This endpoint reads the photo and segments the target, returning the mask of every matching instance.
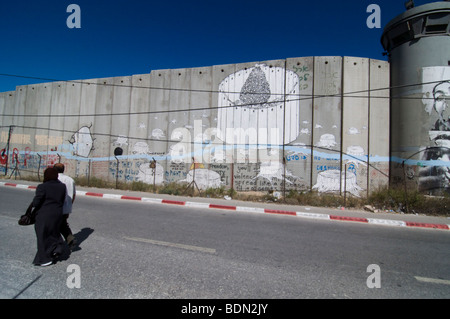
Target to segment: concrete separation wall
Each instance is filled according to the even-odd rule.
[[[201,189],[221,187],[233,188],[239,191],[296,190],[342,193],[345,189],[355,196],[363,196],[380,186],[387,185],[389,180],[389,67],[388,62],[354,57],[302,57],[280,60],[215,66],[198,68],[154,71],[148,74],[89,80],[46,83],[17,87],[16,91],[0,93],[0,126],[1,174],[36,175],[46,167],[60,161],[66,165],[68,174],[74,177],[93,176],[110,181],[140,181],[151,184],[190,182],[194,180]]]

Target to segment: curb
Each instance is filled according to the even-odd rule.
[[[181,206],[203,208],[228,210],[242,212],[247,212],[267,214],[285,215],[312,219],[316,219],[337,221],[354,222],[379,225],[403,227],[418,228],[423,228],[443,230],[450,230],[450,225],[446,224],[421,223],[395,220],[368,218],[352,217],[324,214],[295,211],[277,210],[264,208],[241,206],[223,205],[199,202],[180,201],[156,198],[128,196],[126,195],[98,193],[76,190],[76,196],[88,196],[100,198],[138,201],[150,203],[176,205]],[[10,183],[6,182],[0,182],[0,186],[5,186],[35,190],[37,186]]]

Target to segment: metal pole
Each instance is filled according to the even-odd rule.
[[[9,129],[7,145],[6,163],[5,168],[5,175],[6,177],[8,173],[8,169],[9,153],[10,141],[13,129],[13,128],[12,124]]]
[[[89,159],[88,164],[88,173],[87,177],[88,181],[88,188],[90,185],[90,179],[91,165],[91,161],[93,160]]]
[[[155,183],[156,179],[156,161],[153,157],[153,160],[150,165],[151,169],[152,167],[153,175],[153,192],[156,193],[156,187]]]
[[[41,160],[42,157],[41,156],[38,152],[37,154],[39,158],[38,171],[38,178],[39,182],[41,181],[40,178],[40,174]]]
[[[234,197],[231,195],[233,195],[234,191],[234,164],[232,161],[231,166],[231,192],[230,197]]]
[[[153,193],[156,193],[156,187],[155,183],[156,175],[156,168],[153,168]]]
[[[344,128],[344,60],[342,57],[341,62],[341,85],[340,92],[341,106],[340,127],[340,160],[339,164],[340,170],[340,194],[342,194],[342,166],[343,160]]]
[[[368,71],[368,109],[367,130],[367,161],[367,185],[366,198],[368,198],[370,193],[370,168],[371,170],[370,161],[370,149],[371,151],[370,136],[371,132],[370,128],[371,124],[370,122],[371,118],[370,113],[371,115],[371,66],[370,61],[372,60],[369,60]]]
[[[118,177],[119,165],[119,161],[116,155],[115,157],[117,162],[116,167],[116,190],[118,186]]]
[[[286,114],[286,92],[287,84],[286,86],[287,76],[287,61],[285,58],[285,64],[284,69],[285,67],[284,82],[284,99],[283,104],[284,102],[283,113],[283,134],[282,149],[283,165],[284,169],[283,176],[283,199],[287,198],[286,197],[286,174],[285,153],[285,134],[286,126],[285,128]]]
[[[406,180],[406,174],[405,165],[405,161],[403,161],[402,164],[403,171],[404,185],[404,193],[405,205],[406,213],[409,213],[408,204],[408,200]]]
[[[313,76],[312,85],[312,89],[311,110],[311,140],[310,138],[311,144],[311,152],[310,175],[310,182],[309,191],[312,192],[313,182],[314,152],[314,113],[315,93],[315,87],[314,83],[315,77],[315,57],[312,58],[313,64],[313,68],[312,72]]]
[[[346,208],[346,188],[347,172],[347,162],[345,165],[344,180],[344,208]]]

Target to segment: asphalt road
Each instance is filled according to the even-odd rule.
[[[295,217],[183,207],[130,201],[110,200],[78,196],[74,206],[74,211],[69,220],[72,229],[80,243],[79,248],[71,253],[67,252],[57,264],[43,268],[31,265],[36,249],[34,227],[17,225],[18,218],[24,211],[35,193],[30,190],[0,187],[0,298],[84,298],[235,299],[382,298],[450,298],[450,232],[437,230],[401,228],[351,223],[301,219]],[[381,288],[370,288],[370,283],[377,285]]]

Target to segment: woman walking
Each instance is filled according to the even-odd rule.
[[[44,172],[44,179],[43,183],[38,185],[35,196],[33,200],[33,207],[37,208],[35,227],[37,242],[37,252],[33,264],[39,266],[49,266],[55,261],[63,251],[64,242],[61,236],[60,227],[63,216],[63,207],[66,195],[66,186],[58,180],[58,171],[54,168],[47,168]]]

